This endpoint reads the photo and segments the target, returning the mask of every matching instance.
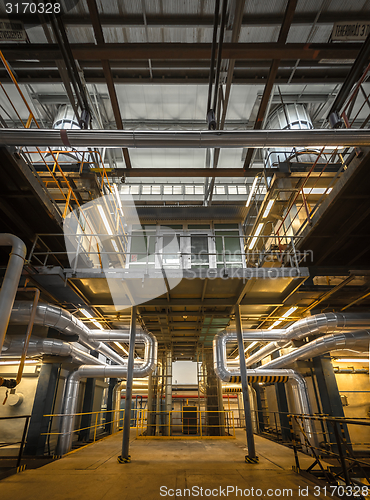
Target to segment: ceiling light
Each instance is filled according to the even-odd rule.
[[[97,205],[98,210],[100,214],[102,220],[109,235],[113,236],[113,233],[111,229],[105,214],[104,211],[103,207],[101,205]]]
[[[254,341],[253,343],[248,346],[247,347],[244,351],[245,352],[249,351],[250,350],[258,344],[258,341]]]
[[[332,188],[303,188],[303,193],[306,195],[316,195],[329,194],[332,190]]]
[[[91,321],[95,326],[101,330],[103,330],[104,329],[101,324],[97,321],[95,320],[91,320]]]
[[[80,311],[85,317],[89,318],[93,318],[93,316],[85,309],[80,309]]]
[[[273,205],[275,200],[270,200],[267,205],[265,210],[262,216],[262,218],[266,218],[269,214]]]
[[[80,309],[80,311],[86,318],[90,319],[91,322],[101,330],[103,330],[104,329],[101,324],[97,321],[91,318],[93,318],[93,317],[91,313],[90,313],[85,309]]]
[[[112,342],[122,350],[126,353],[125,354],[129,355],[128,351],[118,342],[116,341]]]
[[[122,203],[120,197],[120,193],[119,195],[118,189],[116,184],[113,184],[113,186],[117,201],[119,208],[122,214],[123,215],[124,215],[122,209]]]
[[[0,365],[18,365],[20,362],[20,358],[19,360],[5,361],[0,361]],[[35,365],[40,364],[43,362],[40,360],[25,360],[25,364],[30,365]]]
[[[254,191],[255,190],[258,179],[258,176],[256,176],[253,182],[248,198],[246,203],[246,207],[249,207]]]
[[[112,241],[111,239],[112,245],[114,249],[118,254],[119,252],[119,250],[117,245],[115,241],[115,240],[112,239]]]
[[[337,362],[344,363],[369,363],[369,359],[367,358],[335,358],[336,363]]]
[[[285,318],[286,318],[292,314],[298,307],[296,306],[291,307],[286,313],[284,313],[282,317]]]
[[[261,232],[264,225],[264,223],[259,223],[254,236],[251,241],[250,246],[249,244],[248,250],[254,249],[253,248],[257,240],[257,238]]]
[[[268,330],[272,330],[273,328],[277,326],[281,323],[282,323],[283,320],[277,320],[279,321],[275,321],[268,329]]]

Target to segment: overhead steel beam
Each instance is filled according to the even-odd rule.
[[[9,128],[0,130],[0,146],[18,146],[61,147],[66,146],[66,139],[70,147],[115,147],[150,148],[236,148],[253,147],[257,148],[276,147],[292,147],[298,144],[304,147],[311,146],[317,147],[342,145],[347,147],[362,146],[370,146],[370,129],[322,129],[300,130],[269,130],[207,131],[146,131],[96,130],[65,130],[62,138],[60,130],[52,129],[18,129]]]
[[[353,87],[359,79],[365,67],[369,63],[370,49],[370,34],[369,34],[360,51],[347,77],[334,101],[327,116],[328,118],[334,112],[340,112],[350,93]]]
[[[271,94],[276,78],[280,62],[280,58],[272,61],[269,73],[260,104],[256,119],[254,125],[254,130],[259,130],[263,128],[263,123],[267,109],[268,109]],[[278,39],[278,43],[283,43],[285,44],[292,21],[298,0],[288,0],[283,22],[280,31]],[[243,167],[245,170],[249,168],[253,157],[255,149],[253,148],[249,148],[246,155]]]
[[[119,106],[119,104],[112,75],[110,63],[108,59],[102,59],[102,65],[104,74],[107,84],[109,94],[117,129],[123,130],[123,124]],[[101,24],[99,18],[99,14],[96,2],[96,0],[87,0],[87,2],[97,44],[105,45],[105,40]],[[122,148],[123,157],[127,168],[129,169],[132,167],[128,150],[127,148]]]
[[[205,43],[160,43],[94,44],[87,43],[83,44],[70,44],[74,59],[81,60],[149,60],[178,60],[182,59],[195,60],[209,60],[211,53],[211,44]],[[248,60],[269,60],[273,59],[290,60],[319,60],[323,59],[342,60],[355,59],[363,44],[355,43],[321,44],[313,44],[291,43],[287,44],[275,43],[223,43],[223,57],[227,59]],[[2,51],[9,62],[20,59],[36,59],[40,61],[61,59],[61,53],[57,44],[19,44],[3,43]]]
[[[212,15],[170,14],[171,15],[146,14],[146,20],[148,27],[187,27],[212,28],[214,18]],[[114,27],[118,28],[129,27],[144,27],[143,15],[139,14],[127,14],[123,15],[109,14],[101,14],[100,19],[103,27]],[[332,11],[322,13],[317,23],[319,25],[331,25],[336,22],[345,21],[370,21],[370,13],[365,11],[358,12],[354,11]],[[243,16],[243,26],[281,26],[283,19],[283,14],[277,13],[266,13],[252,14],[248,13]],[[80,13],[78,14],[69,14],[63,15],[64,22],[66,26],[79,27],[91,26],[91,19],[89,15]],[[315,13],[295,13],[292,25],[311,25],[315,19]],[[22,20],[26,27],[35,25],[35,18],[32,16],[22,15]],[[9,15],[9,19],[13,19],[19,22],[19,14],[17,15]]]
[[[224,129],[232,82],[233,80],[235,63],[235,59],[229,59],[228,64],[226,82],[224,96],[222,103],[222,111],[221,116],[217,124],[217,129],[221,130]],[[233,43],[237,43],[239,39],[244,8],[245,0],[240,0],[235,5],[234,22],[232,31],[231,42]],[[214,189],[214,175],[210,174],[208,177],[212,178],[208,187],[208,180],[206,181],[206,188],[205,201],[211,203]],[[214,152],[212,169],[217,169],[220,153],[220,149],[216,148]],[[219,112],[221,108],[221,103],[219,103]]]

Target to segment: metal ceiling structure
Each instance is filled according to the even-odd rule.
[[[202,224],[212,221],[212,238],[218,238],[216,224],[235,223],[244,231],[239,235],[246,253],[257,230],[262,242],[273,236],[269,256],[285,252],[286,237],[296,237],[296,250],[313,252],[313,259],[290,266],[260,257],[244,263],[239,274],[233,275],[233,265],[217,266],[211,278],[200,268],[192,281],[185,276],[176,288],[138,307],[139,321],[157,336],[160,349],[172,348],[175,357],[194,358],[202,346],[210,347],[213,335],[234,322],[235,306],[240,305],[245,328],[270,327],[292,307],[298,308],[286,324],[310,311],[351,309],[365,311],[369,305],[369,213],[368,188],[370,88],[366,68],[369,63],[368,40],[332,40],[334,22],[370,22],[370,7],[367,1],[273,0],[267,2],[239,1],[220,2],[220,14],[215,24],[215,2],[203,1],[121,2],[90,0],[80,2],[57,20],[26,15],[8,17],[23,21],[27,37],[25,42],[1,42],[0,88],[1,232],[15,231],[25,242],[31,255],[25,270],[25,278],[40,286],[44,299],[74,311],[88,306],[106,327],[116,328],[129,324],[128,310],[117,311],[113,304],[105,275],[73,272],[67,259],[62,237],[62,222],[69,212],[102,195],[114,184],[121,195],[131,193],[143,224],[157,224]],[[312,120],[313,130],[265,130],[267,118],[283,105],[303,105]],[[71,105],[93,130],[51,130],[60,105]],[[60,147],[70,148],[70,154],[84,146],[84,160],[77,165],[58,163],[56,156]],[[216,130],[207,130],[207,99],[210,82],[214,86]],[[328,119],[329,111],[344,111],[345,129],[330,129]],[[288,149],[277,163],[267,163],[272,147]],[[30,148],[51,147],[51,160],[46,166],[45,153]],[[310,147],[309,159],[291,148]],[[295,278],[283,274],[295,266],[299,269]],[[271,268],[276,270],[276,280],[264,273]],[[1,5],[0,17],[7,17]],[[263,253],[257,241],[255,249]]]

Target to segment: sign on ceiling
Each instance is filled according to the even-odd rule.
[[[7,19],[0,19],[0,41],[26,41],[26,32],[24,28],[23,22],[19,21],[11,21]]]
[[[343,22],[336,22],[334,25],[332,34],[331,39],[334,41],[358,41],[365,40],[370,31],[370,22],[355,21],[351,22],[341,21]]]

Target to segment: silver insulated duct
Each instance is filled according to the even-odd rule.
[[[75,371],[70,374],[66,381],[64,397],[63,415],[60,427],[60,434],[57,447],[57,454],[62,455],[68,452],[71,446],[73,434],[75,414],[77,409],[79,385],[82,378],[87,378],[91,377],[98,378],[126,378],[127,374],[127,366],[96,366],[82,365]],[[147,376],[155,369],[157,361],[157,341],[152,335],[146,333],[145,335],[151,340],[147,345],[147,357],[144,363],[138,367],[134,367],[133,378],[142,378]],[[140,338],[140,331],[136,336]]]
[[[94,337],[93,331],[88,328],[84,323],[65,310],[56,306],[44,303],[39,303],[38,305],[34,324],[50,327],[55,329],[67,336],[78,335],[80,343],[92,350],[96,350],[111,360],[119,364],[123,365],[125,362],[121,356],[108,346]],[[29,319],[33,305],[32,302],[15,301],[10,319],[10,323],[23,325],[28,324]]]
[[[277,341],[271,342],[252,355],[246,358],[246,365],[250,366],[266,357],[275,351],[288,346],[292,340],[299,340],[307,337],[331,333],[339,331],[343,331],[356,330],[367,327],[370,323],[370,314],[366,313],[359,314],[351,313],[323,313],[301,319],[290,326],[285,330],[270,331],[268,330],[250,330],[243,333],[243,340],[265,341],[269,338]]]
[[[265,368],[274,369],[288,366],[299,360],[307,360],[321,355],[331,351],[332,350],[367,346],[368,347],[370,339],[370,330],[359,330],[361,331],[345,332],[327,335],[314,340],[282,356],[263,365],[263,369]]]

